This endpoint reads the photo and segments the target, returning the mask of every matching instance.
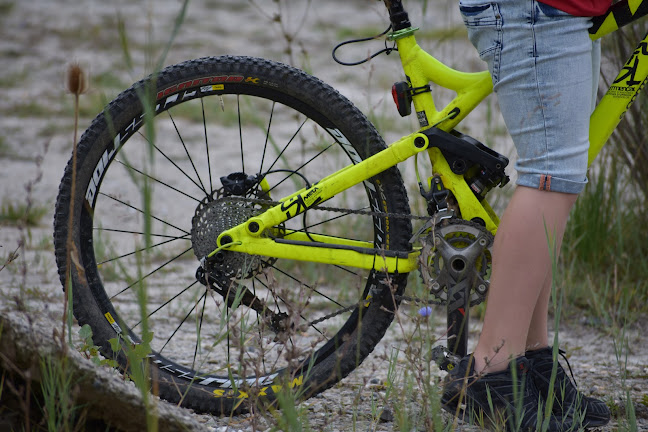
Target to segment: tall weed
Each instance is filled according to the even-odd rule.
[[[563,246],[562,265],[565,269],[566,300],[568,304],[582,307],[608,319],[619,319],[627,304],[629,316],[634,318],[648,310],[648,245],[640,232],[648,217],[648,213],[642,193],[613,151],[608,151],[601,157],[600,166],[590,174],[590,182],[577,201],[568,223]]]

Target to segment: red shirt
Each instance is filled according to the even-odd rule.
[[[610,6],[613,0],[539,0],[541,2],[568,13],[575,16],[589,16],[587,17],[602,15]]]

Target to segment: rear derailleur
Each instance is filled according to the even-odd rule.
[[[234,279],[223,275],[223,273],[214,269],[212,262],[205,260],[196,271],[196,278],[199,282],[208,287],[223,297],[228,308],[235,309],[240,306],[245,306],[257,312],[258,316],[262,318],[272,332],[278,336],[291,328],[289,315],[285,312],[275,313],[259,298],[245,286],[239,283]]]

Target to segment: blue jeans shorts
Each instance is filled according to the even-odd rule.
[[[518,175],[517,184],[542,190],[576,194],[582,191],[586,183],[590,114],[594,105],[600,67],[600,44],[591,42],[588,31],[591,23],[588,17],[576,17],[534,0],[460,0],[460,9],[471,41],[488,65],[504,120],[516,147],[518,157],[515,165]]]

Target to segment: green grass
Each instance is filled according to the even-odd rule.
[[[622,166],[612,158],[612,154],[608,152],[599,165],[599,172],[590,174],[590,182],[579,198],[571,215],[564,240],[562,262],[567,303],[582,308],[587,312],[606,321],[633,320],[648,312],[648,245],[642,232],[648,213],[643,196]]]
[[[22,203],[15,203],[6,199],[4,199],[0,208],[0,225],[20,225],[32,227],[41,225],[44,217],[50,209],[46,205],[37,205]]]
[[[4,88],[11,89],[16,87],[22,84],[26,81],[29,76],[29,71],[25,70],[21,72],[16,72],[9,74],[5,74],[0,77],[0,88]]]
[[[0,136],[0,157],[6,157],[10,155],[11,151],[10,147],[7,142],[6,138],[4,136]]]
[[[15,5],[15,1],[4,1],[0,2],[0,17],[4,18],[8,18],[13,10]]]
[[[53,106],[45,102],[41,103],[34,100],[27,100],[25,101],[15,102],[9,107],[2,110],[2,114],[8,116],[20,117],[21,118],[46,117],[63,114],[60,108]]]

